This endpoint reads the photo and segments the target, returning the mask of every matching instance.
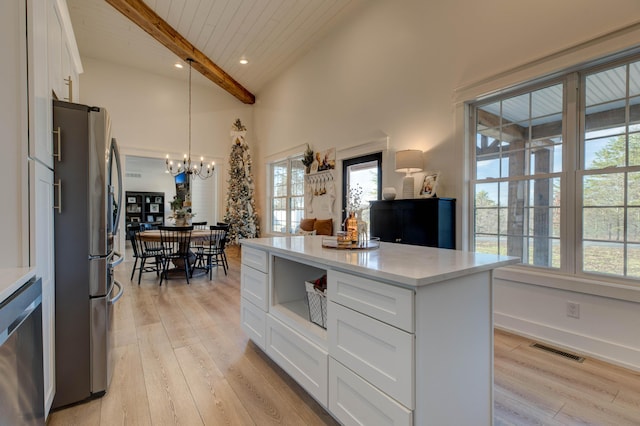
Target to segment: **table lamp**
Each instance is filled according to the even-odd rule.
[[[422,151],[418,150],[402,150],[396,152],[395,160],[396,162],[396,172],[402,172],[406,173],[403,182],[402,198],[407,199],[414,198],[414,178],[411,173],[422,171],[423,169]]]

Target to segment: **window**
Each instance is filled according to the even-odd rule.
[[[521,91],[499,96],[471,105],[471,128],[474,133],[473,146],[472,194],[474,198],[471,246],[475,251],[520,256],[524,265],[583,275],[604,275],[617,278],[640,278],[640,62],[628,61],[567,74],[559,79]]]
[[[271,231],[275,233],[293,233],[299,224],[304,215],[304,166],[301,161],[302,156],[297,156],[271,164],[271,180],[272,184],[271,193]]]
[[[556,84],[476,107],[475,186],[475,247],[476,251],[520,256],[525,264],[556,268],[560,267],[559,213],[562,170],[563,84]]]
[[[631,62],[616,67],[588,73],[584,76],[584,110],[582,117],[583,154],[581,158],[581,165],[579,186],[582,199],[582,225],[581,269],[585,272],[599,273],[625,277],[640,278],[640,62]]]

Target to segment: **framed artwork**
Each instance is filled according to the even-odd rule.
[[[155,198],[155,203],[159,203],[158,204],[162,203],[162,197],[158,197],[160,196],[156,197]]]
[[[152,222],[154,221],[154,217],[152,215],[148,215],[147,218],[147,222]]]
[[[159,211],[159,204],[150,204],[150,212],[154,213],[158,213]]]
[[[136,198],[134,197],[128,197],[127,200],[128,203],[136,203]]]
[[[330,148],[326,150],[321,152],[316,152],[316,157],[314,162],[317,166],[317,170],[318,172],[326,170],[330,170],[335,169],[335,161],[336,153],[335,148]],[[312,163],[312,170],[314,167]]]
[[[438,171],[430,171],[426,172],[424,177],[420,191],[420,198],[430,198],[436,196],[436,191],[438,183],[438,180],[440,172]]]
[[[140,218],[138,217],[132,217],[130,218],[131,222],[140,222]]]

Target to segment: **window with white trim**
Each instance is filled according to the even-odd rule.
[[[551,81],[470,104],[470,130],[474,135],[468,139],[473,143],[471,191],[473,199],[471,246],[474,251],[519,256],[523,265],[579,275],[636,280],[640,279],[640,61],[635,58],[572,72]]]
[[[271,232],[276,233],[293,233],[298,226],[304,215],[304,166],[301,161],[302,156],[298,156],[275,162],[270,164],[271,186]]]

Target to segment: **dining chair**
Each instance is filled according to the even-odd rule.
[[[213,266],[222,265],[226,276],[228,265],[225,260],[224,249],[228,228],[224,226],[213,225],[209,227],[210,231],[210,237],[208,243],[198,255],[199,264],[209,270],[209,279],[212,280],[212,270]]]
[[[146,229],[142,224],[137,226],[129,226],[128,231],[133,251],[133,255],[135,259],[130,280],[133,280],[136,270],[138,270],[138,285],[140,285],[142,273],[151,272],[156,272],[156,276],[158,276],[162,268],[162,251],[160,242],[154,242],[142,241],[139,236],[139,233]],[[138,266],[138,260],[140,263]]]
[[[170,263],[173,263],[177,269],[183,269],[185,273],[185,279],[189,285],[189,279],[192,275],[192,271],[190,263],[190,257],[192,253],[190,249],[191,235],[194,226],[186,226],[182,227],[172,226],[159,226],[161,244],[162,248],[162,272],[160,282],[161,286],[163,279],[168,279],[168,274]]]
[[[200,239],[197,240],[192,240],[191,245],[192,250],[197,254],[197,253],[201,252],[204,247],[207,243]],[[204,221],[200,222],[192,222],[192,223],[194,230],[206,230],[208,229],[207,225],[207,221]]]

